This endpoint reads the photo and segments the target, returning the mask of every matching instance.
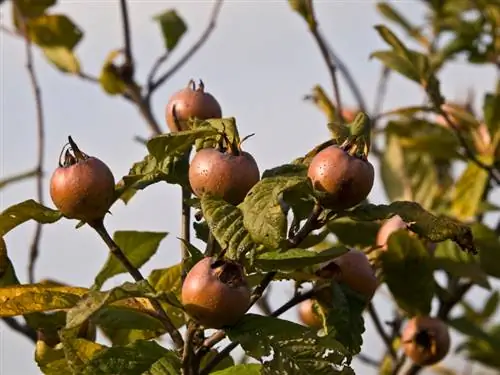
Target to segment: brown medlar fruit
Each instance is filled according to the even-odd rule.
[[[419,365],[424,366],[432,365],[442,360],[447,354],[450,348],[450,340],[449,331],[447,325],[440,319],[427,316],[418,316],[409,320],[402,333],[402,343],[405,354],[414,362]]]
[[[373,187],[374,179],[374,169],[370,162],[359,157],[350,155],[340,147],[333,145],[324,149],[314,156],[308,169],[308,176],[311,180],[314,187],[320,194],[320,200],[323,206],[329,208],[338,210],[351,208],[364,200],[368,195]]]
[[[204,91],[204,85],[201,79],[197,89],[193,80],[190,80],[187,87],[173,94],[166,107],[166,122],[171,132],[175,132],[179,131],[188,130],[186,121],[190,118],[195,118],[202,120],[222,117],[222,111],[220,105],[213,95]]]
[[[220,328],[233,325],[245,314],[249,307],[251,293],[241,266],[236,262],[226,259],[222,260],[206,257],[194,265],[187,275],[183,283],[181,294],[182,303],[187,313],[200,324],[208,328]]]
[[[308,299],[301,302],[298,306],[298,311],[299,319],[306,325],[312,328],[318,328],[316,329],[322,328],[322,319],[315,310],[313,304],[314,306],[314,299]]]

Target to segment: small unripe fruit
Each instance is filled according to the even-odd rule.
[[[405,354],[414,362],[419,365],[424,366],[432,365],[442,360],[448,354],[450,347],[450,339],[448,327],[444,322],[437,318],[426,316],[421,316],[410,319],[402,332],[402,343]]]
[[[378,281],[366,255],[361,251],[352,248],[351,250],[335,259],[333,261],[338,267],[340,272],[337,277],[338,281],[343,283],[350,287],[354,291],[364,296],[367,300],[371,300],[378,286]]]
[[[77,219],[89,222],[102,219],[106,214],[114,201],[115,189],[115,182],[113,174],[106,164],[97,158],[88,156],[77,149],[73,142],[72,148],[75,153],[75,157],[66,152],[65,163],[60,165],[54,172],[51,178],[50,185],[50,193],[53,203],[62,214],[68,218],[73,219]]]
[[[314,300],[308,299],[298,304],[298,311],[299,319],[306,325],[312,328],[316,328],[318,329],[322,327],[322,320],[321,318],[314,309]]]
[[[227,202],[236,205],[242,202],[249,191],[260,180],[260,173],[256,162],[252,155],[246,152],[242,151],[237,155],[221,152],[216,149],[208,148],[199,151],[194,157],[189,168],[189,179],[190,185],[194,193],[199,197],[207,193],[223,199]]]
[[[189,118],[195,118],[202,120],[213,118],[222,118],[222,111],[220,105],[213,95],[204,91],[204,86],[201,80],[197,89],[191,79],[187,87],[175,93],[170,99],[166,108],[166,122],[171,132],[188,130],[186,122]]]
[[[196,263],[186,276],[183,284],[181,294],[182,303],[187,313],[199,323],[207,328],[220,328],[233,325],[244,316],[249,307],[251,293],[241,266],[231,260],[217,260],[207,257]]]
[[[317,191],[321,193],[321,202],[325,207],[335,209],[348,209],[362,202],[368,195],[373,187],[374,179],[374,170],[371,163],[356,156],[352,156],[339,147],[334,145],[326,148],[319,152],[312,160],[308,170],[308,176],[311,180],[314,187]]]

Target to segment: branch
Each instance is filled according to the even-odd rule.
[[[216,0],[214,7],[212,11],[208,26],[204,31],[199,39],[185,54],[180,60],[165,73],[161,76],[154,82],[150,86],[147,94],[146,95],[146,100],[148,101],[153,92],[182,67],[187,63],[190,59],[204,44],[208,39],[211,34],[215,28],[217,19],[219,15],[223,2],[223,0]],[[162,56],[158,59],[161,60]]]
[[[122,250],[111,237],[105,227],[102,220],[94,221],[87,224],[95,230],[106,244],[111,252],[124,267],[136,282],[143,281],[146,280],[141,273],[128,259]],[[151,303],[172,339],[176,347],[181,350],[184,345],[184,340],[166,313],[158,300],[150,298]],[[156,293],[153,287],[148,283],[151,292]]]
[[[373,129],[375,126],[376,120],[382,112],[383,104],[386,96],[389,78],[391,73],[390,69],[384,66],[377,86],[375,100],[373,110]]]
[[[293,238],[289,239],[287,247],[289,249],[298,246],[307,236],[310,232],[318,227],[319,223],[318,219],[322,211],[321,205],[316,204],[313,209],[310,215],[302,227]],[[206,339],[196,354],[198,361],[215,345],[225,337],[225,333],[223,330],[219,330]],[[276,271],[271,271],[266,274],[260,283],[254,290],[251,297],[249,308],[250,309],[262,295],[277,273]],[[231,343],[236,345],[230,349],[224,348],[229,351],[223,355],[228,355],[239,343]],[[280,313],[280,314],[292,307],[292,305]],[[299,297],[295,296],[294,298],[299,298]]]
[[[28,35],[26,22],[16,2],[13,2],[15,17],[18,19],[21,31],[25,41],[26,65],[34,97],[36,108],[37,147],[36,184],[36,191],[37,199],[40,204],[44,204],[43,193],[43,171],[45,143],[44,124],[44,115],[41,92],[34,65],[34,60],[31,41]],[[42,224],[37,222],[34,235],[30,246],[30,250],[28,270],[29,282],[33,283],[35,278],[34,273],[35,264],[39,254],[39,243],[41,239],[42,231]]]
[[[120,0],[120,6],[122,19],[123,29],[123,33],[125,45],[125,62],[127,66],[133,67],[134,63],[132,53],[132,51],[130,25],[128,14],[127,0]]]
[[[11,317],[4,317],[2,319],[7,326],[9,327],[13,330],[20,333],[30,340],[34,343],[36,343],[37,339],[37,335],[35,331],[30,326],[19,323],[15,318]]]
[[[367,309],[372,320],[378,333],[384,342],[390,354],[393,359],[397,359],[397,354],[393,347],[392,341],[385,331],[383,326],[372,302],[370,302]]]
[[[331,79],[337,108],[336,113],[336,117],[338,121],[342,124],[344,123],[344,119],[342,113],[342,105],[340,96],[340,92],[338,82],[336,74],[336,67],[330,55],[326,42],[320,33],[318,29],[318,24],[316,18],[313,4],[313,0],[308,0],[307,3],[311,16],[311,20],[308,22],[310,32],[311,32],[320,50],[324,60],[327,66]]]
[[[186,277],[187,271],[185,265],[190,255],[188,250],[187,243],[190,243],[191,212],[191,208],[187,202],[187,201],[191,196],[191,191],[187,188],[182,187],[182,194],[181,198],[182,202],[181,227],[181,238],[185,241],[181,241],[182,259],[182,281]]]

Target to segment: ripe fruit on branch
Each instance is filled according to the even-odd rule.
[[[251,293],[241,266],[237,263],[227,259],[219,260],[210,257],[206,257],[193,266],[187,275],[182,286],[181,297],[183,306],[188,314],[202,325],[208,328],[220,328],[233,325],[245,314],[249,307]]]
[[[113,174],[106,164],[97,158],[88,156],[80,150],[71,137],[68,137],[73,154],[70,153],[69,149],[66,149],[63,163],[59,161],[59,166],[54,172],[51,178],[50,185],[50,194],[53,202],[60,212],[69,219],[77,219],[89,222],[103,219],[114,201],[115,187],[115,182]]]
[[[314,299],[308,299],[298,304],[298,314],[301,321],[306,325],[312,328],[318,328],[318,329],[322,327],[322,320],[321,318],[314,309]]]
[[[199,82],[198,88],[196,88],[194,81],[190,80],[187,87],[173,94],[168,103],[166,109],[166,122],[171,132],[188,130],[186,122],[189,118],[196,118],[202,120],[213,118],[222,118],[222,111],[220,105],[213,95],[204,91],[204,85],[202,81]]]
[[[360,203],[367,197],[371,190],[374,182],[374,169],[369,161],[355,155],[351,155],[339,146],[334,145],[326,148],[319,152],[312,160],[308,169],[308,176],[311,180],[315,189],[320,193],[320,200],[323,206],[338,210],[350,208]]]
[[[207,193],[220,198],[231,204],[236,205],[242,202],[249,191],[260,180],[260,173],[256,162],[252,155],[236,148],[227,152],[223,152],[212,148],[206,148],[197,152],[190,164],[189,171],[189,179],[190,185],[194,193],[199,197]]]
[[[417,364],[422,366],[426,366],[434,364],[442,360],[447,354],[450,348],[450,339],[448,327],[444,322],[437,318],[427,316],[413,317],[405,327],[402,334],[402,343],[405,354]]]

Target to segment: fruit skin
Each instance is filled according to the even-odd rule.
[[[387,250],[387,243],[390,236],[395,231],[403,229],[407,229],[407,225],[399,215],[395,215],[386,221],[384,223],[380,228],[377,234],[376,241],[376,245],[380,247],[383,250]],[[426,246],[431,255],[433,254],[438,244],[428,241]],[[413,232],[410,232],[410,235],[415,236],[417,235]]]
[[[320,316],[316,312],[313,307],[314,301],[313,299],[308,299],[298,304],[298,311],[299,319],[306,325],[312,328],[318,328],[316,329],[322,328],[322,320]]]
[[[192,190],[200,198],[206,192],[223,199],[227,202],[236,205],[242,202],[249,191],[260,180],[260,173],[256,162],[252,155],[241,150],[239,155],[235,155],[221,152],[216,149],[208,148],[199,151],[194,157],[189,168],[189,180]]]
[[[50,194],[53,202],[58,209],[65,216],[72,219],[78,219],[88,222],[101,219],[104,217],[114,201],[115,187],[115,182],[113,174],[106,164],[97,158],[93,157],[88,157],[87,159],[78,161],[74,164],[69,166],[62,166],[57,168],[52,175],[50,183]]]
[[[245,314],[249,307],[251,291],[244,276],[240,265],[229,260],[221,260],[217,261],[213,258],[206,257],[194,265],[187,275],[183,284],[181,294],[182,303],[187,313],[205,327],[218,329],[227,326],[234,325]]]
[[[432,365],[442,360],[447,354],[450,348],[450,339],[448,327],[444,322],[437,318],[426,316],[415,317],[409,320],[402,333],[402,343],[404,352],[414,362],[422,366]]]
[[[371,300],[378,286],[378,281],[366,255],[361,251],[352,248],[350,251],[334,259],[333,262],[338,266],[340,273],[337,277],[338,281],[343,283],[350,287],[354,291],[363,295],[369,300]]]
[[[191,81],[188,87],[184,88],[173,94],[168,103],[166,109],[166,122],[171,132],[175,132],[179,130],[188,130],[186,122],[191,116],[202,120],[213,118],[222,118],[222,113],[221,106],[212,94],[204,91],[204,87],[202,83],[200,85],[197,89],[194,89],[194,82]],[[175,105],[175,112],[180,128],[178,130],[173,111]]]
[[[314,188],[318,191],[322,193],[320,198],[321,202],[325,207],[335,209],[348,209],[362,202],[368,195],[373,187],[374,179],[374,169],[371,163],[355,156],[351,156],[339,147],[334,145],[324,149],[314,156],[308,169],[308,176],[312,181]]]

